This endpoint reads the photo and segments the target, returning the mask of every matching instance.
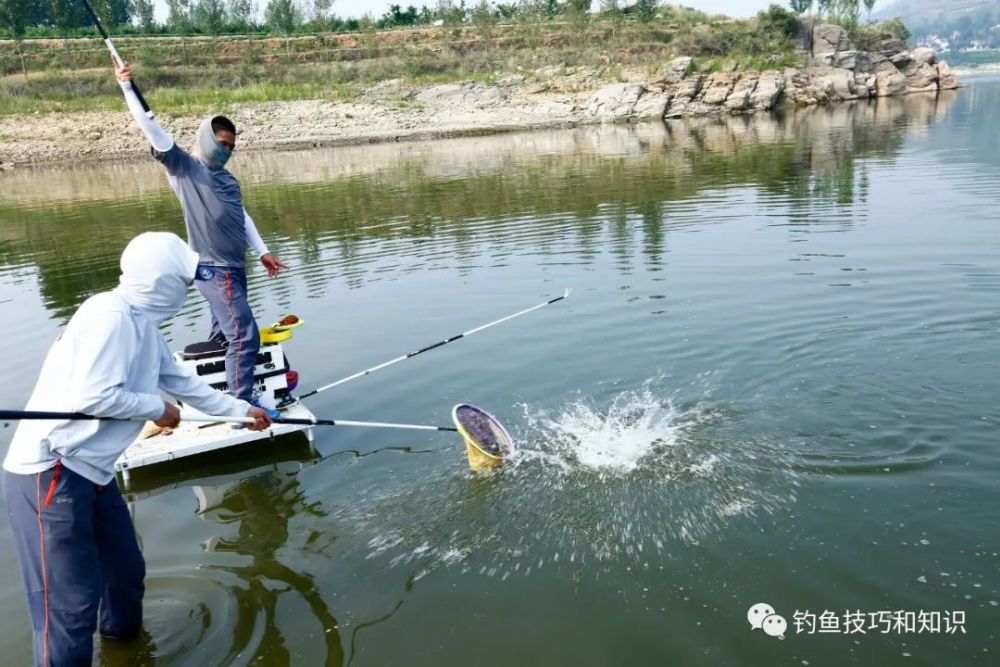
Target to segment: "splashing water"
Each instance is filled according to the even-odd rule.
[[[622,393],[614,397],[610,406],[603,411],[582,399],[566,407],[554,418],[542,412],[534,414],[525,406],[529,429],[540,433],[569,467],[577,466],[613,474],[626,474],[639,468],[645,460],[675,445],[682,430],[698,420],[698,410],[682,412],[675,408],[671,402],[658,399],[648,386],[639,391]]]
[[[740,420],[731,409],[706,402],[691,403],[657,390],[658,380],[651,380],[638,389],[619,392],[602,405],[586,396],[550,411],[523,406],[525,418],[515,439],[520,443],[515,457],[501,469],[486,475],[441,468],[429,476],[424,470],[417,488],[370,488],[359,507],[340,507],[340,519],[369,535],[364,556],[396,566],[418,567],[423,574],[452,565],[488,576],[508,577],[551,566],[576,571],[585,566],[604,568],[623,563],[640,566],[672,550],[675,543],[691,543],[721,535],[728,526],[794,501],[793,478],[781,449],[762,442],[751,442],[730,435]]]

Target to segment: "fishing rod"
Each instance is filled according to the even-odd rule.
[[[105,44],[109,50],[113,59],[119,67],[124,67],[124,61],[119,54],[103,24],[89,0],[82,0],[83,3],[101,35]],[[153,119],[154,115],[136,83],[133,79],[131,82],[132,89],[148,117]]]
[[[396,423],[306,418],[277,418],[270,421],[275,424],[314,426],[335,426],[416,430],[451,432],[458,432],[457,428],[440,426]],[[0,420],[66,420],[129,421],[144,422],[149,420],[140,417],[125,419],[95,416],[77,412],[21,411],[0,410]],[[192,414],[181,412],[181,421],[196,422],[254,424],[256,419],[248,417],[211,416],[200,414]]]
[[[367,375],[437,348],[492,327],[529,313],[568,298],[572,290],[567,288],[562,295],[542,303],[482,325],[406,354],[400,356],[367,369],[358,372],[313,390],[298,397],[301,400]]]

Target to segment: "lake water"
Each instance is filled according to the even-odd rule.
[[[293,269],[274,281],[252,271],[253,306],[263,322],[292,311],[308,321],[286,348],[305,390],[574,288],[567,301],[309,399],[319,417],[448,424],[452,404],[469,401],[494,411],[517,437],[520,455],[495,475],[471,474],[459,440],[450,434],[319,428],[314,451],[293,437],[137,477],[131,499],[148,566],[145,641],[98,650],[107,665],[996,665],[1000,659],[1000,544],[997,507],[1000,475],[1000,227],[1000,80],[980,80],[958,93],[758,117],[560,131],[292,153],[238,153],[233,164],[265,240]],[[138,163],[21,170],[0,176],[0,302],[7,330],[0,407],[23,407],[47,349],[81,300],[117,283],[117,257],[130,236],[147,229],[183,230],[178,207],[157,164]],[[8,528],[0,524],[0,650],[7,664],[28,664],[31,638]],[[197,341],[208,329],[207,309],[195,296],[164,331],[175,346]],[[788,622],[783,642],[749,626],[748,607],[766,602]],[[0,452],[10,443],[11,427],[0,430]]]

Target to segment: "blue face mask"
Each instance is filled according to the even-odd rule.
[[[203,120],[198,130],[196,142],[198,152],[209,168],[215,170],[222,170],[233,153],[228,148],[219,143],[211,126],[211,118]]]

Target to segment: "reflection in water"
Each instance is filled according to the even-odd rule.
[[[346,148],[306,153],[259,153],[241,157],[240,174],[250,184],[249,203],[273,249],[294,260],[309,295],[323,294],[337,278],[353,289],[386,274],[441,267],[503,266],[524,247],[544,255],[569,238],[577,240],[573,254],[585,264],[608,242],[623,256],[637,243],[652,270],[663,261],[667,233],[694,197],[711,202],[711,190],[754,185],[792,208],[782,224],[805,228],[822,223],[829,207],[865,203],[869,184],[864,157],[894,158],[907,135],[923,131],[959,99],[954,95],[898,97],[790,113],[776,121],[769,117],[689,119],[663,125],[617,126],[395,146]],[[24,278],[37,273],[45,304],[58,318],[67,318],[85,297],[117,283],[119,250],[138,232],[155,227],[183,234],[182,219],[157,165],[142,164],[138,177],[123,178],[118,165],[87,166],[80,169],[27,169],[0,177],[0,271]],[[273,290],[278,302],[287,303],[295,286],[281,281]]]
[[[240,654],[251,662],[265,658],[272,665],[287,665],[292,663],[292,653],[281,630],[278,608],[282,596],[289,593],[297,594],[306,604],[320,626],[325,647],[324,665],[335,667],[343,664],[344,656],[337,621],[317,588],[313,577],[282,563],[277,554],[289,541],[289,521],[294,517],[321,517],[325,514],[319,503],[307,503],[295,473],[277,471],[222,485],[194,487],[200,517],[225,525],[235,523],[239,525],[237,536],[232,538],[214,537],[206,542],[205,550],[216,553],[233,553],[248,557],[250,562],[245,565],[209,565],[206,569],[227,572],[239,578],[246,586],[235,590],[240,613],[247,616],[247,622],[238,624],[232,648],[222,664],[228,664]],[[325,547],[318,532],[310,531],[299,550],[318,554]]]

